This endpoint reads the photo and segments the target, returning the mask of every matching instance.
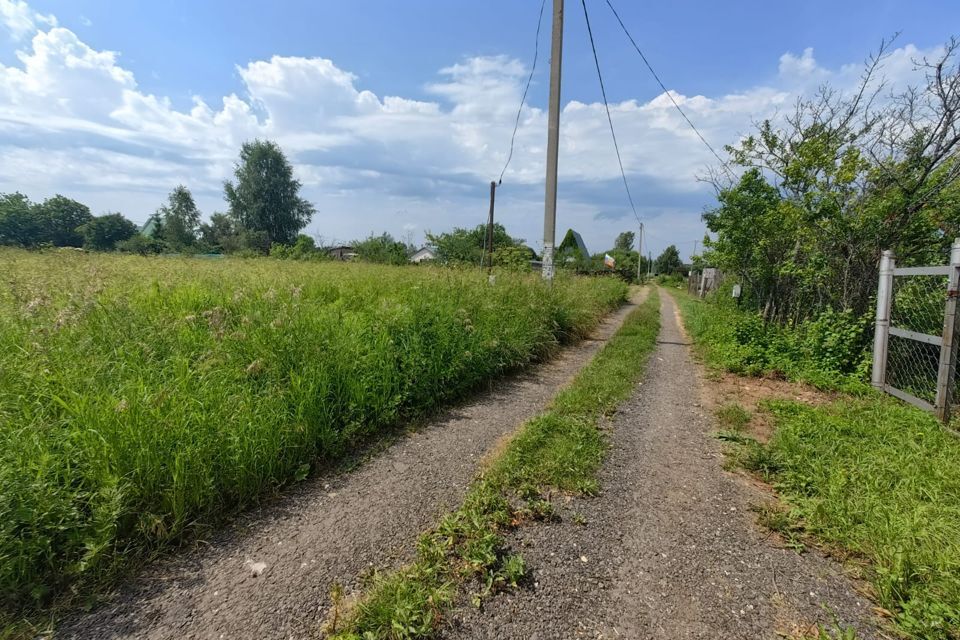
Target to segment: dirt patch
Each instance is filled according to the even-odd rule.
[[[205,639],[301,638],[319,636],[331,602],[331,592],[342,588],[344,607],[361,587],[364,577],[373,567],[389,570],[411,561],[417,536],[461,502],[486,453],[530,418],[538,414],[612,336],[636,305],[631,303],[609,316],[587,341],[561,350],[553,360],[492,384],[489,390],[446,412],[423,427],[400,438],[351,472],[304,482],[260,510],[249,513],[214,537],[206,546],[154,564],[118,590],[110,600],[89,614],[66,621],[57,631],[56,638]]]

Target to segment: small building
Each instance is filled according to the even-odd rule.
[[[140,230],[141,234],[148,237],[154,237],[160,229],[162,223],[160,215],[154,212],[147,220]]]
[[[357,256],[357,255],[352,246],[343,245],[339,246],[331,247],[327,249],[327,254],[331,259],[343,261],[351,260]]]
[[[426,246],[413,253],[409,258],[410,262],[418,264],[425,261],[431,261],[437,259],[437,254],[436,250],[428,246]]]
[[[575,262],[577,254],[582,258],[588,258],[590,255],[582,237],[578,232],[569,228],[556,251],[556,255],[566,262]]]

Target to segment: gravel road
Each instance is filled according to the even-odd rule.
[[[756,638],[795,637],[816,622],[832,623],[834,614],[842,624],[855,626],[860,638],[877,638],[869,600],[857,592],[838,564],[813,550],[802,555],[779,547],[771,535],[759,529],[749,507],[766,499],[765,493],[741,477],[724,471],[721,444],[711,436],[711,419],[702,408],[699,372],[679,325],[674,301],[661,291],[661,334],[643,383],[610,422],[611,451],[600,475],[602,493],[599,497],[573,500],[564,507],[561,522],[522,527],[509,542],[523,554],[533,574],[529,586],[489,599],[481,611],[465,604],[451,617],[444,632],[445,639],[547,640],[573,638]]]
[[[490,390],[445,413],[421,429],[403,437],[356,470],[334,477],[312,479],[293,488],[268,506],[246,515],[203,547],[154,564],[91,613],[64,622],[57,631],[56,638],[217,639],[258,639],[315,637],[327,610],[331,586],[340,582],[349,593],[359,587],[359,576],[373,566],[383,569],[411,560],[418,534],[459,504],[483,457],[498,441],[540,411],[617,329],[635,305],[630,304],[615,312],[598,327],[591,339],[564,349],[549,362],[493,384]]]

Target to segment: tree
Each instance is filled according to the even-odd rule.
[[[402,265],[408,262],[409,247],[402,242],[395,240],[389,233],[383,233],[378,236],[372,234],[364,240],[354,241],[352,245],[359,259],[366,261],[385,264]]]
[[[168,203],[158,209],[157,214],[162,220],[162,229],[156,234],[164,240],[175,250],[181,250],[196,243],[200,222],[200,212],[196,205],[191,193],[185,186],[179,185],[168,195]]]
[[[119,213],[114,213],[92,218],[89,222],[81,226],[79,230],[84,239],[84,247],[95,250],[106,251],[113,250],[118,243],[131,238],[138,233],[138,228],[134,223],[128,220]]]
[[[468,264],[479,265],[482,257],[486,258],[484,253],[487,241],[487,225],[482,224],[472,229],[455,228],[452,232],[440,234],[434,234],[427,232],[426,236],[429,243],[437,249],[438,260],[443,263],[450,264]],[[494,251],[506,246],[521,246],[524,240],[512,238],[501,224],[494,223],[493,246]],[[490,251],[488,246],[485,251]]]
[[[198,230],[199,240],[211,250],[220,250],[228,253],[239,249],[239,242],[238,232],[233,220],[229,215],[217,212],[211,215],[209,223],[200,223]]]
[[[960,225],[960,42],[952,38],[934,60],[917,60],[917,67],[925,72],[923,83],[878,100],[885,86],[878,74],[891,43],[883,43],[878,53],[868,58],[859,86],[847,95],[825,86],[817,94],[798,100],[793,110],[782,119],[762,121],[754,133],[727,147],[733,165],[747,169],[741,179],[713,176],[720,204],[707,215],[708,227],[718,235],[707,246],[706,259],[744,282],[743,302],[763,312],[765,319],[795,323],[824,312],[850,309],[855,315],[870,314],[876,287],[876,272],[881,250],[892,249],[902,267],[944,262]]]
[[[655,259],[655,269],[658,274],[669,275],[673,275],[682,272],[684,266],[679,254],[679,252],[675,245],[670,245]]]
[[[91,221],[93,217],[88,206],[58,194],[35,206],[36,214],[41,224],[45,227],[44,240],[58,247],[80,247],[83,243],[83,237],[78,228]]]
[[[46,227],[41,217],[37,214],[35,207],[25,195],[17,192],[10,194],[0,194],[0,244],[27,247],[36,246],[47,240]]]
[[[225,197],[229,204],[229,215],[240,228],[249,232],[265,234],[268,249],[271,243],[291,244],[315,213],[313,205],[298,196],[301,183],[293,177],[292,167],[277,144],[271,141],[255,141],[242,144],[239,161],[235,167],[236,184],[226,181],[224,185]]]
[[[614,245],[614,249],[621,251],[628,252],[632,251],[636,237],[634,231],[626,231],[619,234],[616,238]]]

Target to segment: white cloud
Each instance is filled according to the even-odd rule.
[[[242,142],[256,137],[276,139],[294,161],[307,196],[316,202],[320,213],[312,228],[325,236],[343,240],[386,229],[394,233],[476,224],[484,219],[486,182],[498,176],[506,157],[517,108],[528,70],[517,60],[502,56],[468,58],[440,70],[438,80],[425,84],[431,102],[377,94],[360,86],[358,77],[327,59],[277,56],[236,67],[244,89],[211,105],[196,97],[190,110],[177,110],[168,98],[144,93],[116,53],[93,49],[50,16],[39,16],[20,0],[0,0],[0,17],[15,37],[33,36],[17,54],[18,64],[0,67],[0,191],[23,190],[35,197],[73,191],[101,210],[120,208],[134,219],[143,219],[179,181],[191,186],[208,212],[224,207],[218,194]],[[862,66],[850,65],[834,70],[819,66],[811,49],[780,57],[778,83],[720,96],[660,95],[646,102],[630,100],[610,105],[625,167],[644,216],[686,212],[682,222],[669,225],[677,232],[700,227],[698,212],[710,195],[694,177],[715,160],[673,107],[674,98],[717,149],[749,129],[751,121],[769,116],[813,84],[828,79],[842,87],[854,84]],[[586,228],[587,243],[600,247],[633,218],[628,215],[602,103],[567,102],[562,118],[560,227]],[[522,110],[513,159],[498,201],[498,214],[511,230],[536,240],[546,140],[546,113],[529,105]],[[893,52],[884,70],[898,82],[914,74],[911,61],[924,53],[909,45]]]
[[[33,34],[40,25],[57,26],[56,16],[36,13],[22,0],[0,0],[0,22],[10,33],[14,40],[19,40],[26,36]]]

